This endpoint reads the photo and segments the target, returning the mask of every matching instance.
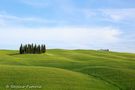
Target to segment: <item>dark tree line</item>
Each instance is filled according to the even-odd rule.
[[[40,45],[32,44],[28,44],[22,45],[22,43],[19,49],[20,54],[39,54],[47,52],[46,51],[46,46],[44,44]]]

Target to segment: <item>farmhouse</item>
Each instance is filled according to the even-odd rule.
[[[101,49],[98,51],[108,51],[109,52],[111,50],[107,49]]]

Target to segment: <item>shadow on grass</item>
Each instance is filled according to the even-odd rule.
[[[11,56],[18,55],[22,55],[19,53],[13,53],[11,54],[7,54]]]

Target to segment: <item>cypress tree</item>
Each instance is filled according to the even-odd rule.
[[[40,45],[38,45],[37,50],[38,55],[41,51],[40,48]]]
[[[34,55],[37,51],[37,48],[36,43],[33,49],[33,50]]]
[[[32,54],[30,53],[35,54],[37,53],[38,54],[47,52],[46,51],[46,46],[44,44],[40,45],[35,45],[37,44],[33,45],[33,43],[31,44],[27,44],[23,45],[21,44],[19,49],[19,53],[22,54]]]
[[[44,47],[42,43],[41,48],[41,53],[43,53],[43,52]]]
[[[28,53],[32,54],[30,53],[32,53],[31,50],[32,49],[30,44],[28,44]]]
[[[22,43],[19,50],[21,55],[22,53],[23,55],[22,47],[23,49]]]
[[[34,53],[34,47],[32,42],[31,49],[31,53]]]
[[[26,53],[27,55],[28,52],[28,48],[27,43],[25,47]]]
[[[43,53],[47,52],[46,51],[46,47],[47,46],[43,45]]]
[[[24,54],[24,46],[22,44],[22,54]]]
[[[26,45],[24,45],[24,55],[26,52]]]

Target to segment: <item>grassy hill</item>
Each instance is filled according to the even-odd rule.
[[[47,54],[27,54],[23,55],[17,54],[19,52],[12,50],[0,50],[0,90],[15,90],[10,87],[10,85],[26,85],[24,86],[31,85],[38,85],[43,87],[34,89],[35,90],[135,90],[135,54],[124,53],[108,52],[103,51],[85,50],[67,50],[53,49],[51,50],[47,50]],[[20,89],[23,90],[34,90],[31,88],[23,88],[25,89]]]

